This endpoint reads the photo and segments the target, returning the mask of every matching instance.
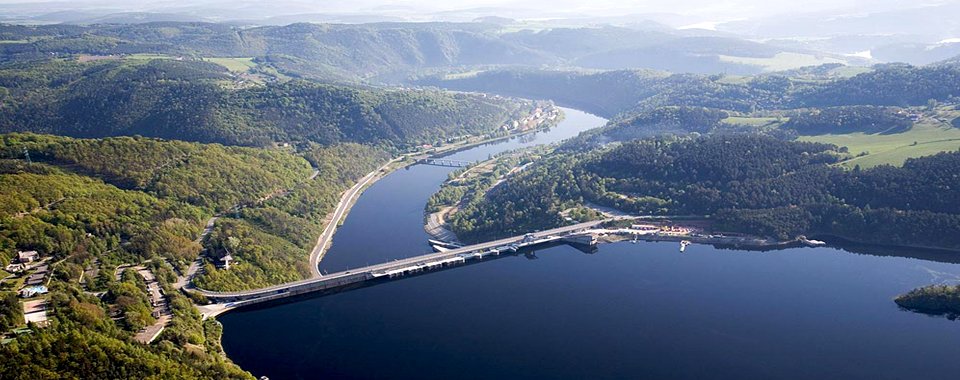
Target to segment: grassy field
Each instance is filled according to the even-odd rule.
[[[743,57],[720,55],[720,61],[725,62],[736,63],[759,66],[768,72],[789,70],[807,66],[813,66],[831,63],[838,63],[847,64],[845,60],[827,57],[819,57],[814,55],[808,54],[781,52],[770,58],[763,58]]]
[[[205,61],[211,62],[225,67],[232,72],[240,73],[247,72],[251,69],[257,66],[252,57],[232,58],[234,57],[213,57],[211,58],[204,58]]]
[[[845,161],[841,164],[849,169],[859,165],[862,169],[883,164],[900,165],[908,158],[930,155],[945,151],[954,151],[960,149],[960,129],[949,126],[949,120],[944,121],[931,118],[925,118],[911,129],[902,133],[892,134],[872,134],[856,133],[837,135],[803,136],[799,139],[803,141],[823,142],[848,147],[851,154],[858,155],[864,152],[868,154]]]

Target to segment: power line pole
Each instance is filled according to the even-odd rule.
[[[25,146],[23,149],[23,152],[25,159],[28,163],[32,163],[32,161],[30,157],[28,149]]]

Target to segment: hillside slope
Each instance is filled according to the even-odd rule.
[[[331,144],[342,142],[386,144],[401,147],[432,142],[466,134],[483,134],[493,130],[522,111],[519,103],[503,99],[419,90],[379,90],[297,81],[231,88],[233,77],[221,66],[207,62],[170,60],[73,62],[54,59],[38,62],[10,64],[0,68],[0,132],[25,131],[88,138],[133,135],[237,145],[263,146],[278,142]]]

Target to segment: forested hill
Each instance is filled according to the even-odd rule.
[[[420,84],[467,91],[482,91],[537,98],[547,97],[609,118],[628,111],[643,111],[663,106],[693,106],[715,108],[743,112],[778,109],[856,105],[897,106],[913,106],[926,105],[930,100],[949,101],[960,96],[960,65],[913,66],[897,64],[874,66],[871,71],[850,77],[838,76],[836,66],[825,66],[824,72],[811,79],[775,74],[733,79],[720,75],[669,74],[660,72],[627,70],[596,73],[568,71],[530,70],[507,69],[486,71],[460,76],[429,76],[419,79]]]
[[[954,174],[960,169],[960,151],[907,160],[903,167],[881,166],[872,169],[849,171],[832,166],[844,154],[831,145],[784,141],[761,135],[713,135],[705,137],[663,138],[630,141],[616,146],[569,154],[556,154],[531,166],[491,191],[487,197],[478,197],[455,214],[451,223],[458,236],[466,241],[477,241],[565,224],[562,214],[590,202],[640,215],[712,215],[719,229],[763,235],[784,239],[803,234],[828,234],[876,244],[908,245],[960,249],[960,178]]]
[[[159,60],[77,62],[73,60],[48,59],[0,66],[0,132],[25,131],[80,137],[135,135],[237,145],[264,146],[276,142],[332,144],[342,142],[385,144],[400,147],[433,142],[467,134],[486,134],[523,111],[515,100],[424,90],[375,90],[298,80],[234,87],[234,77],[219,65],[198,61]]]

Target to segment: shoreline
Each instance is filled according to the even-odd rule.
[[[502,136],[489,137],[478,141],[466,143],[462,145],[457,145],[460,143],[454,143],[446,147],[438,148],[432,152],[429,150],[417,153],[410,153],[402,155],[409,157],[423,156],[440,158],[482,145],[503,141],[550,129],[556,126],[565,118],[565,115],[559,106],[554,105],[552,108],[557,110],[559,115],[557,118],[543,122],[536,127],[516,132],[512,132]]]
[[[360,179],[356,184],[347,190],[341,195],[341,199],[334,211],[329,214],[323,230],[312,250],[309,259],[309,263],[311,267],[311,278],[317,278],[323,275],[318,268],[320,263],[332,244],[336,231],[348,215],[352,208],[359,199],[365,189],[377,182],[402,166],[391,169],[391,165],[404,159],[404,156],[394,158],[389,161]]]

